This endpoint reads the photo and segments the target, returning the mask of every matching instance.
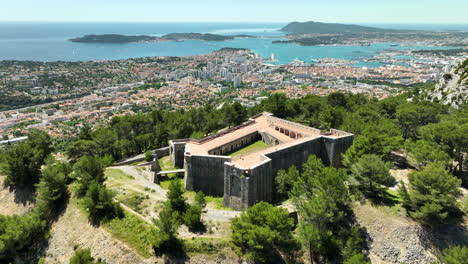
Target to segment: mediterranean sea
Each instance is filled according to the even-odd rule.
[[[392,43],[378,43],[367,46],[301,46],[294,44],[272,44],[272,41],[284,39],[284,33],[278,30],[288,23],[55,23],[33,22],[0,22],[0,60],[66,61],[83,61],[112,60],[154,56],[186,56],[209,53],[224,47],[243,48],[249,49],[264,57],[269,57],[274,54],[279,63],[288,63],[297,59],[310,63],[312,59],[332,58],[359,61],[354,66],[360,67],[364,66],[373,67],[383,65],[377,62],[366,62],[362,60],[386,49],[431,49],[436,47],[418,46],[396,46]],[[75,43],[67,40],[71,38],[91,34],[153,35],[158,36],[170,33],[190,33],[188,32],[207,33],[226,35],[232,35],[245,34],[257,36],[259,38],[241,38],[221,42],[190,40],[178,42],[141,43],[110,44],[98,43]],[[455,30],[468,31],[468,25],[419,25],[421,30]],[[417,25],[380,25],[383,27],[419,29]]]

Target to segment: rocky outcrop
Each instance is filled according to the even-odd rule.
[[[450,105],[455,108],[459,108],[468,102],[468,58],[460,62],[456,65],[449,71],[443,74],[442,78],[441,78],[432,91],[429,91],[425,97],[430,101],[439,102],[446,105]]]

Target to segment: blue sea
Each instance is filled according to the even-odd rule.
[[[262,56],[269,57],[274,53],[279,63],[288,63],[295,59],[299,59],[308,62],[312,60],[326,57],[360,61],[356,66],[379,66],[379,63],[364,62],[358,58],[370,57],[377,52],[387,49],[429,49],[435,47],[417,46],[389,46],[396,43],[373,44],[369,46],[301,46],[293,44],[272,44],[272,41],[284,39],[284,33],[278,30],[288,23],[72,23],[0,22],[0,60],[68,61],[112,60],[152,56],[187,56],[199,54],[206,54],[224,47],[247,48],[252,50]],[[222,42],[200,41],[191,40],[180,42],[109,44],[74,43],[67,40],[71,38],[91,34],[153,35],[158,36],[175,32],[185,33],[192,32],[228,35],[246,34],[258,36],[260,38],[248,39],[238,39]],[[468,31],[468,25],[372,25],[387,28]]]

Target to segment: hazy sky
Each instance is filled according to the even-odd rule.
[[[355,23],[419,23],[426,24],[449,23],[468,24],[468,0],[322,0],[204,0],[0,0],[0,21],[115,21],[156,22],[160,21],[177,22],[195,21],[199,22],[212,21],[241,22],[269,22],[312,21]]]

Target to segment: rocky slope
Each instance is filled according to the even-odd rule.
[[[354,211],[357,221],[366,232],[368,236],[369,256],[373,264],[394,264],[398,263],[415,264],[432,264],[436,259],[436,255],[440,254],[441,250],[449,245],[458,244],[464,244],[468,243],[468,227],[466,223],[458,225],[448,225],[440,227],[437,229],[424,227],[404,216],[404,212],[401,210],[396,211],[383,207],[376,207],[369,204],[355,204]]]
[[[449,71],[444,74],[433,90],[427,92],[426,99],[433,101],[440,102],[447,105],[450,105],[456,108],[460,108],[461,107],[468,102],[468,58],[463,60],[457,64]]]

